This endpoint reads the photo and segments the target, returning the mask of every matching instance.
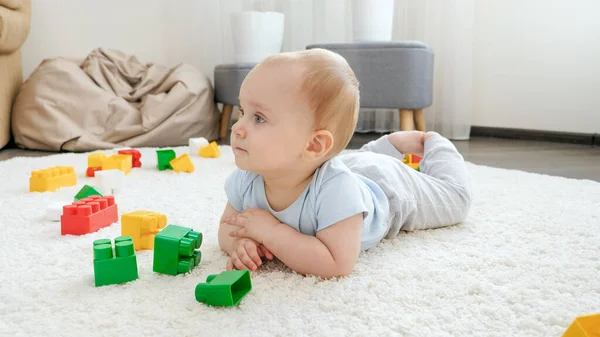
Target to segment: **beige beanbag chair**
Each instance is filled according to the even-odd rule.
[[[155,64],[142,64],[136,58],[118,51],[100,48],[91,52],[83,61],[61,58],[44,60],[22,86],[13,106],[12,128],[17,145],[25,148],[54,151],[86,151],[119,147],[159,147],[187,145],[190,137],[204,137],[209,140],[217,140],[220,114],[214,101],[212,86],[208,78],[192,66],[183,64],[170,68]]]

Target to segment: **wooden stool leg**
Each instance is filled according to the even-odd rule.
[[[229,126],[231,122],[232,113],[233,109],[233,105],[227,104],[223,105],[223,109],[220,122],[220,139],[224,140],[227,136]]]
[[[416,130],[422,131],[425,132],[426,128],[424,116],[424,109],[417,109],[415,110],[414,111],[414,119]]]
[[[413,130],[414,128],[414,123],[413,125],[414,120],[413,115],[413,110],[400,109],[400,130],[405,131]]]

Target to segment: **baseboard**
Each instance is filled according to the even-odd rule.
[[[596,146],[600,146],[600,134],[595,134],[564,132],[537,130],[491,127],[477,126],[472,126],[470,135],[473,137],[488,137],[512,139],[544,141],[566,143]]]

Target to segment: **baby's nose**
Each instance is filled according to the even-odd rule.
[[[244,126],[243,125],[243,121],[239,120],[232,126],[232,134],[233,134],[238,137],[243,138],[247,137],[246,136],[246,130]]]

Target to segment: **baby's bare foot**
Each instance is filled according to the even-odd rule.
[[[414,154],[419,156],[423,156],[425,136],[425,132],[419,131],[399,131],[388,135],[388,139],[395,147],[398,151],[404,154]]]
[[[430,131],[426,133],[424,137],[424,141],[425,141],[433,137],[438,136],[442,136],[438,133],[433,131]]]

